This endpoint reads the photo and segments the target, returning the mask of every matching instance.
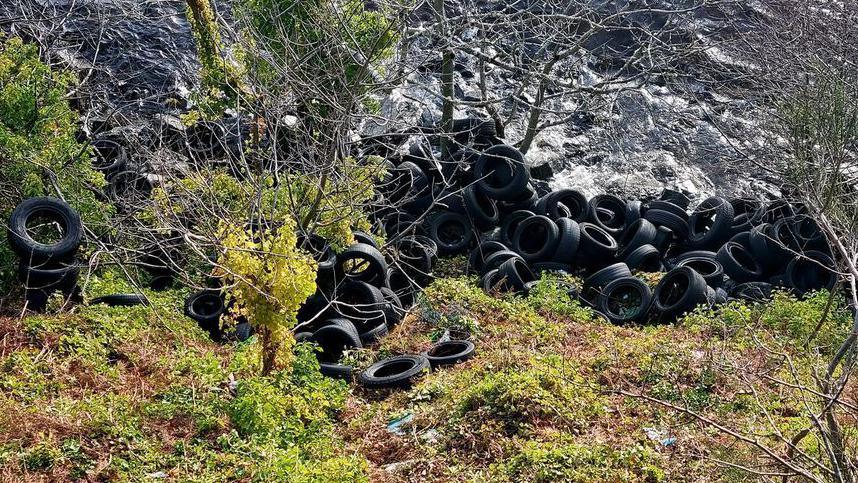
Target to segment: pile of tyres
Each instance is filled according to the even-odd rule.
[[[47,197],[36,197],[25,200],[14,209],[10,216],[7,232],[7,238],[10,248],[19,258],[18,277],[24,286],[27,306],[30,310],[39,311],[44,310],[50,296],[58,291],[68,297],[78,294],[77,285],[80,272],[80,264],[75,257],[81,243],[83,229],[79,214],[61,199]],[[56,239],[48,241],[33,234],[41,230],[53,231]]]
[[[485,123],[473,122],[468,146],[458,145],[447,157],[436,155],[431,143],[414,143],[396,165],[391,163],[390,174],[381,185],[379,206],[388,207],[399,201],[398,210],[379,210],[374,213],[389,236],[425,236],[435,243],[441,257],[469,253],[469,271],[479,274],[484,290],[527,292],[545,271],[575,274],[584,278],[583,287],[570,293],[614,323],[672,320],[700,305],[714,306],[732,299],[764,300],[776,286],[801,294],[813,290],[833,287],[836,281],[835,265],[824,233],[803,207],[779,198],[769,202],[748,198],[709,197],[691,209],[691,199],[682,192],[666,189],[657,200],[628,200],[606,193],[589,198],[576,189],[549,190],[543,182],[532,179],[521,152],[492,136]],[[665,272],[654,291],[636,272]]]

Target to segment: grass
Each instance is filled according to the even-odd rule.
[[[165,477],[172,481],[740,481],[750,474],[715,463],[725,460],[761,469],[774,469],[765,457],[686,414],[640,397],[652,397],[745,432],[782,451],[778,432],[789,438],[807,425],[813,394],[793,387],[811,382],[812,369],[819,366],[848,328],[848,313],[836,304],[819,334],[803,348],[826,306],[826,292],[798,300],[780,293],[767,305],[728,304],[717,311],[699,311],[672,325],[616,327],[596,318],[566,295],[569,278],[546,277],[528,296],[486,296],[470,277],[441,277],[423,293],[419,307],[376,346],[346,356],[361,367],[390,354],[424,351],[446,331],[469,334],[478,349],[473,360],[427,374],[408,390],[369,391],[319,376],[311,346],[298,345],[293,367],[264,378],[259,375],[259,347],[254,338],[243,344],[214,345],[194,323],[180,314],[184,292],[149,293],[154,307],[116,308],[80,305],[62,314],[0,319],[0,479],[15,481],[109,480],[134,481]],[[89,297],[115,290],[120,282],[106,277],[88,285]],[[844,414],[849,444],[856,444],[856,420]],[[809,455],[819,454],[816,438],[806,438],[799,447]],[[852,383],[843,396],[854,404],[857,391]],[[407,416],[396,433],[387,424]]]

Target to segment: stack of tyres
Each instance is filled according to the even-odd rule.
[[[10,217],[8,227],[8,241],[12,250],[18,255],[20,261],[18,275],[26,290],[27,307],[31,310],[43,311],[51,295],[58,292],[71,297],[76,291],[80,268],[80,264],[75,257],[81,243],[83,229],[79,214],[63,200],[49,197],[37,197],[25,200],[14,209]]]

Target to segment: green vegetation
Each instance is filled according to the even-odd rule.
[[[97,232],[105,230],[113,210],[111,206],[100,201],[96,193],[105,185],[104,177],[91,166],[91,150],[76,139],[77,116],[71,109],[65,97],[75,81],[73,74],[66,72],[53,72],[39,58],[38,47],[23,43],[19,38],[12,38],[0,43],[0,160],[0,218],[6,220],[14,207],[24,199],[35,196],[61,196],[78,210],[87,226]],[[8,294],[15,271],[12,255],[5,243],[0,248],[0,293]]]

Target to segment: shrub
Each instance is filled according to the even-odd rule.
[[[91,149],[76,140],[76,115],[71,109],[65,97],[75,80],[70,72],[52,72],[48,66],[40,61],[38,47],[26,44],[16,37],[0,43],[0,159],[0,217],[5,220],[20,201],[35,196],[60,195],[80,213],[84,224],[98,232],[108,229],[107,223],[113,211],[111,206],[99,200],[97,193],[105,184],[104,176],[93,168],[90,161]],[[7,293],[14,273],[11,251],[3,243],[0,247],[0,293]]]

